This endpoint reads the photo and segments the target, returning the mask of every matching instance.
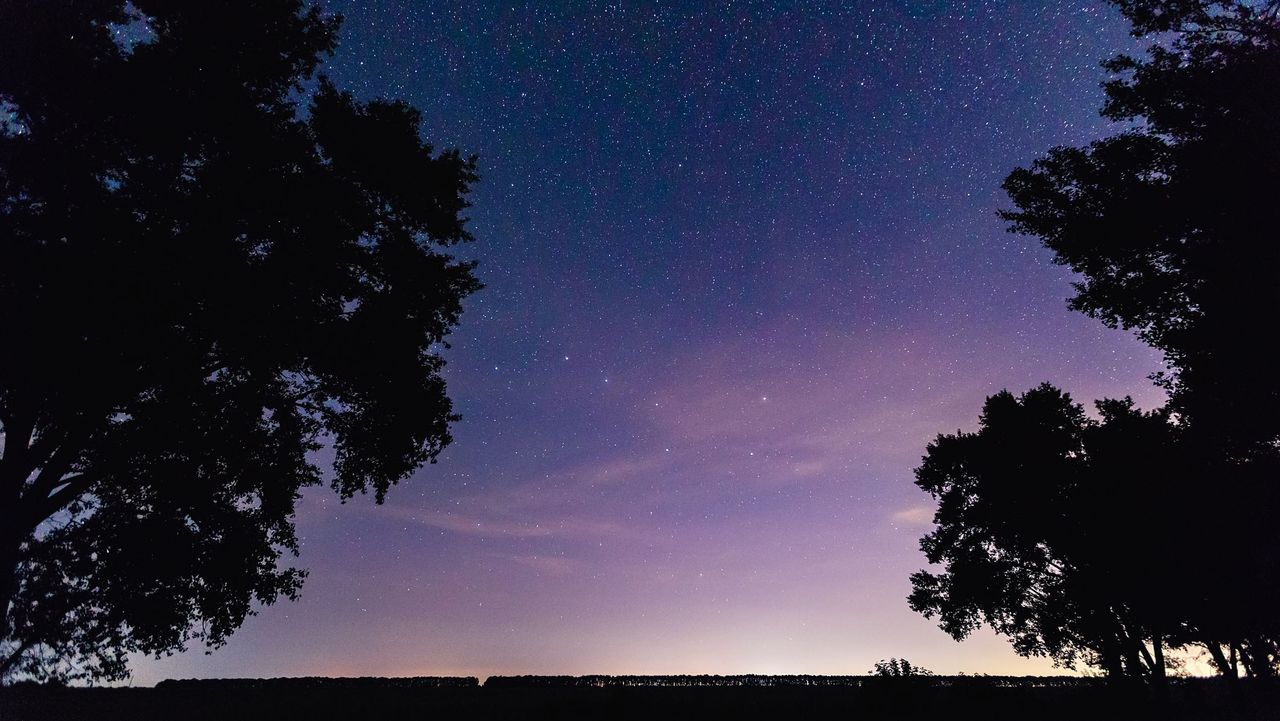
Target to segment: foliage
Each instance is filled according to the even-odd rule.
[[[1173,373],[1166,379],[1176,412],[1237,453],[1272,445],[1280,433],[1280,387],[1268,355],[1257,352],[1257,330],[1268,327],[1280,304],[1280,286],[1273,271],[1280,262],[1280,248],[1273,237],[1280,224],[1280,208],[1270,196],[1280,180],[1280,3],[1247,3],[1180,0],[1124,0],[1116,3],[1132,22],[1135,35],[1162,34],[1143,60],[1123,55],[1104,63],[1117,76],[1105,85],[1104,117],[1128,124],[1128,130],[1081,148],[1055,148],[1028,168],[1015,169],[1004,184],[1017,209],[1003,213],[1014,231],[1039,237],[1059,261],[1081,274],[1071,306],[1114,326],[1129,328],[1165,354]]]
[[[874,664],[871,672],[873,676],[887,678],[908,678],[934,676],[932,672],[922,667],[914,666],[905,658],[899,659],[890,657],[887,661],[882,659]]]
[[[1280,306],[1279,206],[1269,197],[1280,180],[1280,3],[1215,0],[1115,0],[1137,36],[1154,38],[1145,58],[1116,57],[1103,65],[1116,76],[1107,85],[1103,116],[1126,125],[1122,132],[1079,148],[1056,148],[1004,182],[1016,209],[1001,213],[1014,231],[1035,236],[1079,276],[1070,307],[1135,333],[1164,354],[1170,371],[1155,377],[1171,394],[1166,410],[1143,415],[1124,402],[1102,401],[1098,423],[1054,389],[1043,387],[1016,399],[1005,393],[988,400],[979,433],[941,437],[930,447],[916,482],[939,498],[938,529],[921,542],[930,561],[945,563],[945,573],[916,573],[911,602],[959,639],[983,622],[1011,637],[1019,653],[1048,655],[1066,666],[1082,660],[1116,675],[1164,675],[1163,647],[1202,644],[1223,674],[1274,675],[1279,665],[1280,550],[1273,529],[1280,502],[1280,384],[1260,340]],[[1174,523],[1191,528],[1197,540],[1173,548]]]
[[[476,165],[455,151],[438,153],[419,139],[419,113],[401,102],[359,102],[314,72],[335,46],[339,20],[297,0],[180,3],[110,0],[71,3],[13,0],[0,6],[0,146],[0,301],[5,320],[0,351],[0,677],[115,679],[126,675],[127,652],[169,653],[194,641],[219,646],[257,604],[296,596],[304,573],[280,565],[281,554],[298,552],[292,514],[301,489],[321,481],[317,451],[332,449],[332,487],[343,499],[372,490],[375,500],[450,443],[451,406],[445,392],[439,348],[459,317],[462,299],[479,287],[469,263],[455,261],[442,247],[470,239],[462,217]]]
[[[930,563],[943,565],[941,574],[922,570],[912,576],[911,607],[929,617],[938,617],[944,631],[961,640],[984,623],[1011,639],[1019,654],[1049,657],[1067,668],[1082,662],[1122,675],[1161,675],[1160,642],[1176,631],[1170,596],[1160,581],[1175,569],[1178,560],[1166,542],[1167,499],[1163,486],[1179,475],[1177,432],[1164,411],[1142,413],[1127,400],[1098,402],[1101,420],[1093,420],[1067,395],[1047,383],[1016,397],[1005,391],[986,399],[977,432],[938,436],[916,472],[917,485],[937,499],[936,528],[920,542]]]

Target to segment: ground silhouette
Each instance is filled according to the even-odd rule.
[[[830,677],[698,677],[491,677],[481,685],[474,679],[309,679],[175,682],[153,688],[67,689],[24,687],[0,689],[0,717],[13,721],[88,718],[110,721],[144,718],[225,719],[429,717],[443,719],[597,719],[714,718],[775,719],[785,718],[897,720],[951,718],[1019,719],[1273,719],[1280,704],[1280,688],[1271,680],[1176,679],[1160,694],[1145,686],[1117,684],[1098,678],[1062,677],[837,677],[839,682],[825,683]]]

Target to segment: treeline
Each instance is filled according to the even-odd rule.
[[[169,679],[158,682],[155,688],[169,690],[196,691],[253,689],[257,690],[284,691],[304,689],[342,689],[361,690],[395,688],[464,688],[481,686],[477,677],[424,677],[285,677],[258,679],[250,678],[226,679]]]
[[[947,687],[966,685],[1006,688],[1087,688],[1106,684],[1106,679],[1095,677],[1065,676],[917,676],[898,678],[857,675],[747,675],[622,675],[546,676],[542,675],[490,676],[482,685],[486,688],[519,687],[523,688],[572,687],[850,687],[876,686],[907,681],[912,684],[933,687]]]
[[[655,686],[670,687],[735,686],[858,686],[862,678],[857,676],[775,675],[747,674],[743,675],[625,675],[546,676],[542,675],[502,676],[491,676],[482,684],[487,688],[518,687],[644,687]]]
[[[304,677],[209,679],[170,679],[159,682],[155,687],[160,690],[206,693],[213,691],[255,691],[286,692],[304,690],[358,690],[436,688],[533,688],[676,687],[869,687],[907,682],[913,685],[940,688],[967,686],[998,688],[1090,688],[1105,684],[1107,679],[1096,677],[1066,676],[993,676],[983,675],[888,677],[869,675],[783,675],[761,674],[724,675],[688,674],[662,675],[612,675],[592,674],[579,676],[563,675],[494,675],[482,681],[476,677]]]

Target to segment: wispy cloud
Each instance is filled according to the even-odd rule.
[[[925,505],[917,505],[898,510],[894,512],[890,515],[891,520],[897,523],[908,525],[928,525],[932,523],[934,511],[933,507]]]
[[[548,555],[520,555],[509,558],[515,563],[532,569],[540,574],[562,577],[572,575],[578,572],[585,566],[583,562],[562,556]]]
[[[429,510],[418,510],[401,507],[388,507],[378,511],[402,520],[461,534],[489,537],[528,538],[574,536],[614,536],[625,535],[626,531],[621,525],[608,521],[569,516],[551,517],[540,520],[517,520],[498,516]]]

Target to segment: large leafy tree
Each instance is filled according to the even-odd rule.
[[[1008,177],[1005,186],[1017,209],[1004,213],[1013,230],[1039,237],[1059,261],[1081,274],[1071,306],[1113,325],[1128,328],[1165,354],[1171,373],[1158,379],[1170,392],[1170,408],[1184,428],[1187,461],[1197,472],[1169,492],[1195,501],[1185,515],[1205,541],[1189,549],[1179,581],[1195,599],[1193,623],[1243,657],[1247,671],[1259,675],[1275,673],[1280,625],[1274,610],[1280,602],[1280,547],[1273,530],[1280,503],[1280,385],[1269,346],[1280,302],[1280,206],[1272,197],[1280,182],[1280,3],[1220,0],[1116,0],[1136,34],[1157,39],[1144,58],[1117,57],[1105,65],[1118,76],[1106,85],[1105,117],[1128,124],[1126,131],[1081,148],[1059,148]],[[1223,671],[1235,669],[1221,645],[1209,647]]]
[[[281,555],[298,551],[292,520],[300,489],[321,481],[314,450],[332,448],[332,486],[344,498],[371,490],[377,498],[450,443],[451,411],[438,350],[459,316],[462,298],[478,288],[470,263],[456,261],[444,247],[469,239],[463,214],[475,163],[454,151],[438,153],[420,139],[418,112],[399,101],[359,102],[314,73],[335,44],[339,20],[300,0],[169,2],[158,0],[10,0],[0,5],[0,426],[0,678],[120,678],[129,652],[167,653],[194,641],[220,645],[257,604],[297,595],[303,573],[281,564]]]
[[[1030,167],[1014,171],[1004,184],[1017,209],[1003,213],[1014,231],[1039,237],[1059,261],[1081,274],[1071,306],[1113,325],[1129,328],[1165,354],[1173,372],[1163,381],[1172,392],[1173,408],[1200,433],[1238,455],[1273,445],[1280,436],[1280,387],[1270,355],[1257,352],[1280,307],[1280,206],[1272,197],[1280,179],[1280,2],[1233,2],[1225,0],[1115,0],[1139,35],[1161,38],[1142,59],[1122,55],[1104,64],[1118,76],[1107,84],[1103,116],[1129,125],[1126,131],[1081,148],[1057,147]]]
[[[977,432],[938,436],[916,472],[917,484],[937,500],[936,528],[920,542],[928,560],[942,569],[912,574],[911,608],[939,620],[942,628],[959,641],[983,624],[1010,638],[1019,654],[1049,657],[1068,668],[1083,662],[1118,676],[1163,677],[1165,647],[1187,643],[1188,634],[1165,582],[1180,560],[1167,538],[1172,508],[1164,490],[1181,475],[1177,429],[1165,411],[1142,413],[1128,400],[1098,402],[1099,421],[1091,418],[1069,396],[1046,384],[1018,396],[1003,392],[986,399]]]
[[[1080,148],[1059,147],[1004,182],[1016,209],[1002,213],[1013,231],[1036,236],[1079,276],[1071,307],[1136,334],[1164,353],[1170,371],[1155,378],[1170,392],[1168,407],[1142,415],[1126,403],[1102,401],[1097,422],[1053,388],[1042,387],[1017,398],[1004,393],[988,399],[978,433],[938,437],[917,473],[917,484],[938,498],[937,529],[921,542],[927,556],[944,570],[913,575],[912,605],[959,639],[984,622],[1010,637],[1021,653],[1047,655],[1068,666],[1082,660],[1116,675],[1162,676],[1164,647],[1203,646],[1224,674],[1274,675],[1280,634],[1280,546],[1273,531],[1280,498],[1280,389],[1266,345],[1280,304],[1280,208],[1271,197],[1280,180],[1280,3],[1221,0],[1113,0],[1140,36],[1155,40],[1144,58],[1121,56],[1104,64],[1116,77],[1107,84],[1103,116],[1123,124],[1122,132]],[[1194,541],[1177,543],[1172,523],[1192,533]]]

